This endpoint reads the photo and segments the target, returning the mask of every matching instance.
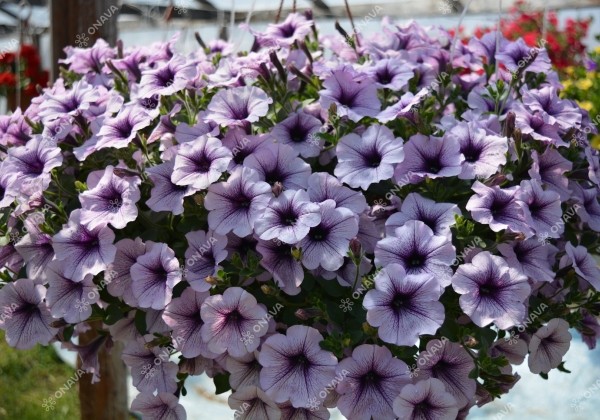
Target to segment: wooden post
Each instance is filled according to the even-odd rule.
[[[79,381],[79,397],[82,420],[127,420],[129,416],[129,409],[127,397],[127,369],[120,357],[124,346],[119,342],[115,342],[108,351],[103,343],[98,356],[100,371],[100,381],[95,384],[91,384],[92,374],[83,374]],[[103,325],[98,322],[92,322],[92,330],[80,335],[80,342],[85,345],[98,337],[96,329]],[[78,358],[78,367],[82,364]]]
[[[118,0],[50,0],[52,59],[51,80],[55,80],[59,75],[59,68],[58,59],[65,57],[63,49],[67,46],[91,47],[98,38],[102,38],[110,44],[115,45],[117,38],[117,21],[119,10]]]

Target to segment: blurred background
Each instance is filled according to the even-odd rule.
[[[282,21],[294,8],[298,11],[311,10],[321,34],[334,34],[336,20],[350,32],[351,25],[344,0],[288,0],[282,2],[271,0],[31,0],[27,1],[0,1],[0,112],[5,113],[27,103],[37,93],[37,86],[55,78],[59,71],[56,64],[65,46],[90,47],[99,36],[113,43],[118,39],[127,47],[168,40],[178,33],[177,48],[184,53],[198,49],[195,31],[206,41],[221,38],[232,43],[237,50],[249,49],[254,37],[239,24],[248,23],[257,30],[262,30],[279,16]],[[522,378],[509,395],[482,408],[472,408],[470,419],[600,419],[600,351],[589,351],[577,333],[573,330],[573,341],[564,363],[571,373],[552,372],[548,380],[529,373],[526,362],[517,368]],[[17,352],[7,346],[0,331],[0,419],[31,420],[56,419],[76,419],[80,417],[78,385],[67,391],[51,406],[43,402],[75,375],[76,365],[74,355],[56,346]],[[499,18],[503,20],[507,31],[517,30],[512,12],[515,0],[349,0],[353,21],[364,37],[379,31],[380,20],[387,15],[401,25],[415,18],[422,25],[441,26],[464,35],[483,32],[497,25]],[[536,34],[549,40],[555,35],[552,28],[558,28],[565,33],[581,31],[585,21],[586,32],[581,41],[587,50],[598,52],[600,28],[600,0],[530,0],[525,7],[538,17]],[[233,414],[227,405],[227,394],[214,395],[215,389],[209,377],[190,377],[187,396],[181,399],[191,420],[232,418]],[[567,83],[582,92],[581,105],[591,112],[600,110],[600,94],[593,96],[587,91],[595,87],[600,92],[597,69],[592,67]],[[548,42],[556,57],[568,51],[569,38]],[[6,70],[15,67],[13,60],[28,59],[27,83],[22,83],[22,73]],[[571,62],[561,63],[563,75],[573,74]],[[129,379],[128,400],[132,400],[136,393]],[[31,46],[26,56],[23,46]],[[341,419],[335,412],[332,418]]]

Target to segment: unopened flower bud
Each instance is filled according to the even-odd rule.
[[[357,259],[361,257],[362,246],[361,245],[360,241],[355,237],[350,240],[350,249],[353,255]]]
[[[514,112],[510,111],[509,111],[506,116],[504,133],[506,137],[510,138],[513,137],[514,132],[515,128],[515,124],[516,116]]]
[[[275,182],[272,188],[272,191],[275,197],[277,197],[282,193],[284,188],[282,183],[278,181],[276,182]]]
[[[478,345],[478,341],[475,337],[468,335],[463,338],[463,341],[466,346],[470,348],[473,348]]]

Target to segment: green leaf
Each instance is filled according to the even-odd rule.
[[[104,318],[104,322],[108,325],[112,325],[124,317],[124,313],[123,312],[117,305],[113,304],[111,304],[106,308]]]
[[[229,383],[229,379],[230,373],[225,373],[227,374],[219,374],[214,377],[213,380],[216,387],[216,395],[221,394],[230,390],[231,388]]]
[[[134,321],[135,326],[138,332],[142,335],[146,334],[147,330],[146,319],[146,312],[143,311],[138,309],[135,314]]]

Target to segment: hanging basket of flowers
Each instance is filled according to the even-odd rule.
[[[403,27],[385,19],[378,34],[319,35],[310,14],[290,14],[285,21],[251,33],[257,38],[251,51],[242,53],[225,41],[211,42],[189,55],[178,53],[172,41],[135,48],[112,47],[100,40],[90,49],[68,47],[64,75],[20,113],[0,117],[2,156],[0,179],[2,225],[0,310],[6,311],[0,322],[9,344],[20,349],[58,341],[79,353],[82,368],[100,380],[96,352],[116,340],[124,344],[123,356],[139,394],[131,407],[147,418],[187,418],[179,398],[185,398],[189,376],[205,374],[213,378],[218,392],[232,391],[228,402],[236,418],[292,418],[327,419],[335,407],[348,419],[464,418],[474,405],[482,405],[508,392],[520,378],[512,368],[526,361],[531,372],[546,377],[553,369],[566,370],[563,360],[572,338],[568,328],[577,328],[592,348],[599,332],[600,270],[595,259],[600,250],[599,157],[586,138],[597,131],[587,112],[569,100],[559,98],[560,83],[546,50],[491,34],[462,43],[443,29],[427,30],[413,22]],[[88,346],[76,345],[74,339],[92,325],[101,337]]]

